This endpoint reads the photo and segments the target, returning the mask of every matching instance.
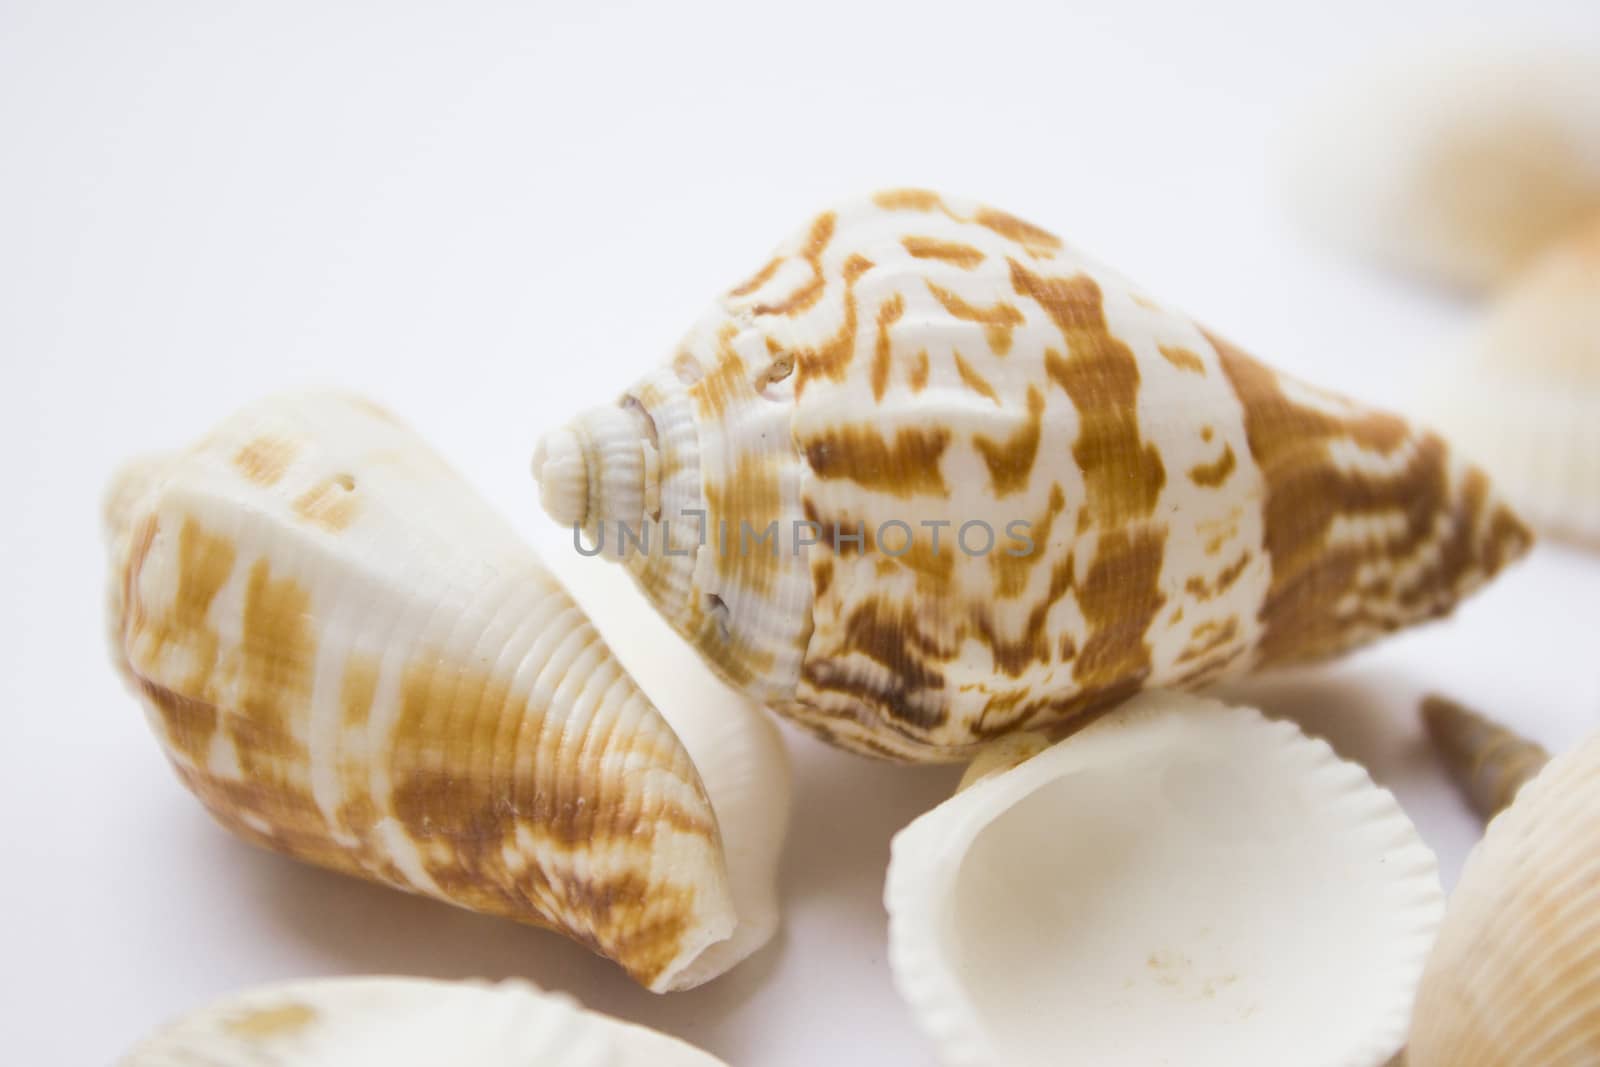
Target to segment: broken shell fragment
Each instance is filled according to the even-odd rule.
[[[1506,281],[1550,241],[1600,213],[1600,60],[1558,49],[1476,47],[1434,49],[1422,62],[1411,54],[1357,83],[1339,87],[1297,120],[1287,146],[1287,190],[1300,221],[1325,240],[1422,276],[1475,290]]]
[[[668,1035],[584,1009],[566,995],[543,992],[524,982],[443,981],[396,977],[357,977],[304,980],[277,984],[228,996],[162,1029],[123,1058],[119,1067],[437,1067],[446,1063],[480,1067],[529,1067],[546,1064],[567,1067],[719,1067],[721,1061]]]
[[[614,960],[653,991],[681,988],[718,974],[756,944],[738,931],[739,891],[731,887],[716,809],[688,750],[552,575],[494,512],[412,432],[366,401],[310,392],[267,399],[229,418],[191,449],[131,467],[114,482],[108,503],[112,652],[181,780],[225,827],[249,841],[302,860],[479,911],[556,929]]]
[[[885,893],[894,981],[946,1065],[1135,1065],[1380,1067],[1399,1047],[1443,903],[1435,861],[1391,795],[1321,742],[1255,711],[1175,692],[1150,691],[1026,761],[977,781],[906,827],[894,839]]]
[[[1452,776],[1476,812],[1487,821],[1512,803],[1520,789],[1543,769],[1550,759],[1548,752],[1537,744],[1447,698],[1432,694],[1423,700],[1421,710],[1428,733]]]
[[[1144,686],[1194,686],[1259,667],[1324,658],[1442,613],[1524,551],[1528,535],[1477,470],[1458,461],[1439,437],[1280,375],[1031,224],[988,207],[923,191],[896,190],[824,211],[695,325],[672,359],[621,397],[545,437],[534,463],[551,517],[580,527],[628,570],[663,616],[729,682],[832,742],[869,754],[910,761],[964,761],[1001,734],[1052,726],[1123,700]]]
[[[1407,1056],[1409,1067],[1586,1067],[1600,1063],[1600,840],[1600,734],[1592,735],[1574,750],[1555,757],[1489,825],[1484,838],[1469,855],[1421,981]]]
[[[1466,358],[1442,362],[1417,404],[1429,419],[1485,467],[1522,514],[1543,531],[1600,546],[1600,223],[1600,218],[1548,248],[1496,298]]]

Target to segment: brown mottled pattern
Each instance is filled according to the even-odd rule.
[[[1028,392],[1028,419],[1013,434],[1003,441],[997,441],[984,435],[975,435],[972,442],[985,461],[996,497],[1003,498],[1021,490],[1027,485],[1036,459],[1041,435],[1044,400],[1038,390],[1030,386]]]
[[[243,614],[241,637],[231,659],[222,668],[234,685],[238,703],[224,723],[235,748],[243,774],[259,782],[280,780],[304,787],[304,742],[295,732],[292,720],[309,699],[314,676],[317,638],[311,623],[309,590],[290,577],[274,578],[267,560],[259,559],[250,567]]]
[[[1030,521],[1028,535],[1033,543],[1033,551],[1014,555],[1009,548],[999,550],[990,554],[989,558],[996,582],[996,596],[1003,598],[1014,597],[1023,593],[1034,566],[1045,559],[1054,530],[1055,521],[1065,508],[1065,498],[1060,484],[1052,484],[1047,508],[1041,517]]]
[[[940,460],[950,441],[949,431],[941,428],[903,428],[895,431],[892,442],[870,427],[846,426],[831,429],[800,443],[811,473],[822,480],[845,479],[866,487],[902,497],[928,493],[945,494],[947,490],[939,466]]]
[[[818,688],[853,697],[864,708],[881,709],[890,713],[895,719],[919,731],[938,727],[949,715],[942,696],[944,677],[928,664],[943,658],[943,651],[926,646],[910,614],[911,606],[867,597],[853,611],[848,620],[846,645],[855,653],[875,662],[882,670],[866,671],[854,670],[848,662],[829,659],[805,662],[806,677]]]
[[[124,628],[130,668],[162,716],[169,744],[197,763],[203,763],[218,721],[215,709],[207,700],[190,698],[183,693],[201,693],[210,681],[218,657],[218,634],[207,618],[212,604],[233,569],[236,549],[228,538],[210,535],[196,522],[187,518],[179,529],[176,586],[171,605],[161,612],[138,596],[137,578],[158,528],[153,521],[146,527],[146,538],[130,560],[124,604],[130,618]],[[190,664],[192,668],[170,686],[154,683],[150,672],[162,669],[169,657]]]
[[[279,1005],[251,1009],[230,1017],[223,1023],[224,1029],[235,1035],[254,1040],[265,1040],[290,1036],[301,1032],[318,1019],[318,1012],[308,1004],[290,1001]]]
[[[1067,392],[1080,416],[1080,431],[1072,450],[1086,482],[1088,518],[1106,529],[1150,514],[1165,484],[1165,470],[1157,447],[1141,439],[1136,412],[1141,375],[1132,350],[1108,330],[1099,285],[1082,273],[1070,278],[1044,278],[1012,259],[1012,281],[1018,292],[1037,301],[1060,331],[1069,348],[1068,359],[1051,352],[1044,357],[1048,375]]]
[[[296,498],[293,504],[294,511],[307,521],[331,532],[339,532],[347,528],[354,519],[358,511],[358,503],[354,491],[354,481],[347,475],[335,475],[321,481]]]
[[[1020,311],[1011,304],[1002,302],[986,307],[980,307],[970,304],[957,294],[938,285],[930,280],[926,282],[927,287],[945,309],[956,319],[975,323],[983,326],[986,340],[992,352],[997,356],[1004,356],[1010,351],[1013,331],[1024,322]]]
[[[766,456],[739,456],[728,482],[724,484],[707,483],[704,487],[708,523],[713,531],[720,531],[722,522],[727,522],[728,547],[712,554],[719,573],[727,580],[762,595],[769,593],[781,564],[783,526],[776,463]],[[771,524],[779,528],[772,536],[763,538]]]
[[[890,331],[893,324],[900,319],[904,311],[904,298],[898,293],[879,306],[877,314],[877,339],[872,370],[872,386],[874,398],[881,401],[886,390],[890,374],[892,349]]]
[[[758,290],[769,281],[786,261],[786,257],[779,255],[772,258],[750,278],[730,290],[728,296],[733,297],[740,297],[749,295]]]
[[[913,392],[921,392],[926,386],[929,378],[930,370],[929,356],[926,350],[921,350],[914,361],[908,375],[908,384]]]
[[[985,253],[969,244],[928,237],[908,236],[902,239],[902,245],[910,255],[916,258],[937,260],[966,269],[974,268],[985,259]]]
[[[1180,664],[1186,664],[1213,653],[1229,644],[1237,639],[1239,630],[1238,619],[1232,616],[1220,621],[1214,620],[1201,623],[1195,626],[1191,634],[1191,642],[1182,651],[1176,660]]]
[[[1185,582],[1185,592],[1199,600],[1208,600],[1226,593],[1243,574],[1254,557],[1247,549],[1235,561],[1220,572],[1214,582],[1207,582],[1203,576],[1191,575]]]
[[[283,476],[299,451],[299,445],[295,442],[275,437],[261,437],[244,444],[233,457],[233,466],[253,483],[269,487],[277,483]]]
[[[855,287],[859,278],[873,267],[872,262],[859,255],[852,255],[844,267],[844,318],[838,331],[830,338],[817,347],[796,353],[797,377],[795,387],[796,398],[802,393],[808,381],[819,378],[840,381],[854,358],[859,317]]]
[[[1189,470],[1188,476],[1193,483],[1204,488],[1216,488],[1222,485],[1234,471],[1236,466],[1236,458],[1231,446],[1225,444],[1223,454],[1217,459],[1208,463],[1198,464]]]
[[[1160,345],[1157,349],[1165,359],[1178,369],[1199,374],[1205,374],[1205,366],[1200,357],[1188,349],[1181,346]]]
[[[1486,578],[1524,550],[1532,538],[1518,520],[1503,507],[1486,516],[1487,483],[1477,471],[1467,474],[1458,490],[1451,485],[1446,447],[1435,435],[1417,433],[1395,415],[1365,411],[1342,417],[1296,403],[1284,393],[1278,375],[1221,339],[1208,336],[1243,407],[1249,448],[1265,482],[1264,542],[1272,567],[1271,583],[1258,615],[1264,629],[1258,644],[1258,662],[1271,664],[1321,658],[1418,619],[1444,614],[1468,585]],[[1386,476],[1346,469],[1333,460],[1329,445],[1344,440],[1378,456],[1405,456],[1397,472]],[[1329,536],[1336,520],[1401,515],[1401,532],[1335,542]],[[1395,576],[1391,568],[1374,577],[1367,573],[1372,563],[1421,560],[1401,590],[1384,588]],[[1354,611],[1339,610],[1348,597],[1362,606]]]
[[[1086,692],[1124,695],[1139,687],[1150,672],[1150,649],[1145,636],[1167,598],[1159,590],[1166,534],[1164,529],[1147,523],[1109,531],[1100,536],[1096,555],[1078,589],[1078,600],[1090,629],[1088,637],[1074,663],[1074,677]]]
[[[826,288],[822,259],[833,236],[837,220],[834,212],[824,212],[814,221],[801,255],[810,268],[812,276],[807,283],[776,304],[760,304],[755,309],[755,314],[798,315],[810,309],[820,300]]]
[[[991,384],[984,378],[964,359],[959,351],[953,351],[952,356],[959,378],[965,386],[999,406],[1001,405],[1000,397]]]

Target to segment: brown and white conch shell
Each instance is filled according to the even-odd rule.
[[[1442,613],[1525,549],[1529,535],[1477,470],[1457,461],[1439,437],[1280,375],[1037,227],[992,208],[927,192],[902,189],[824,210],[700,319],[669,362],[607,406],[545,436],[533,462],[547,511],[618,556],[661,613],[729,682],[837,744],[894,759],[951,762],[1006,732],[1046,727],[1151,686],[1192,686],[1257,667],[1325,657]]]
[[[1600,1062],[1600,734],[1593,734],[1575,749],[1555,757],[1489,825],[1484,838],[1471,852],[1450,902],[1419,988],[1407,1056],[1408,1067],[1589,1067]]]
[[[1459,44],[1442,48],[1428,41],[1426,56],[1411,52],[1395,61],[1381,61],[1334,89],[1294,122],[1286,148],[1288,192],[1301,222],[1327,241],[1419,275],[1474,290],[1505,282],[1551,241],[1600,212],[1600,54],[1537,45]]]
[[[307,393],[270,398],[235,414],[186,451],[135,464],[117,476],[107,506],[112,651],[181,780],[225,827],[247,840],[302,860],[479,911],[556,929],[619,963],[638,981],[657,991],[693,986],[726,970],[769,938],[776,923],[771,886],[788,808],[787,765],[771,724],[680,650],[679,686],[663,696],[698,749],[690,749],[615,657],[577,603],[495,513],[410,430],[372,404],[335,394]],[[625,608],[585,579],[579,594],[614,616]],[[719,828],[718,809],[740,808],[730,825]],[[718,762],[701,776],[696,759]],[[745,782],[766,782],[758,797]]]
[[[230,995],[167,1026],[125,1055],[119,1067],[543,1067],[723,1067],[721,1061],[666,1034],[587,1010],[565,995],[543,992],[518,979],[497,983],[392,977],[346,977],[285,982]]]
[[[1600,217],[1549,246],[1493,302],[1467,353],[1440,361],[1417,402],[1420,409],[1490,473],[1518,510],[1540,530],[1600,547]]]

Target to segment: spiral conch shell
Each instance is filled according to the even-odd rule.
[[[496,984],[394,977],[354,977],[284,982],[228,996],[166,1027],[123,1057],[119,1067],[440,1067],[447,1064],[480,1067],[721,1067],[721,1061],[670,1036],[584,1009],[564,995],[543,992],[517,979]]]
[[[1489,471],[1522,515],[1543,531],[1600,547],[1600,214],[1593,221],[1550,245],[1494,300],[1467,353],[1442,361],[1419,400],[1418,407]]]
[[[890,191],[821,213],[696,325],[670,361],[609,406],[588,413],[542,440],[534,464],[547,511],[605,541],[672,625],[729,681],[835,743],[902,760],[959,760],[1004,733],[1048,725],[1155,685],[1195,685],[1254,667],[1325,657],[1443,612],[1525,549],[1528,534],[1476,470],[1456,461],[1440,438],[1281,376],[1034,226],[991,208],[923,191]]]
[[[1450,902],[1418,992],[1407,1059],[1408,1067],[1589,1067],[1600,1062],[1600,798],[1600,734],[1593,734],[1575,749],[1555,757],[1490,824],[1484,838],[1471,853]]]
[[[684,683],[725,723],[686,730],[716,751],[695,754],[753,764],[707,774],[735,792],[711,797],[691,754],[554,577],[489,507],[409,430],[373,404],[333,394],[307,393],[264,400],[229,418],[191,449],[133,465],[119,475],[108,501],[112,650],[184,785],[235,835],[299,859],[483,912],[557,929],[621,964],[636,980],[658,991],[695,985],[727,969],[770,937],[773,842],[724,841],[715,806],[747,802],[744,777],[767,778],[769,800],[740,813],[741,832],[780,840],[787,811],[787,770],[771,725],[732,692],[709,693],[687,672]],[[757,868],[730,883],[728,846]],[[754,930],[740,926],[745,903],[756,912]]]
[[[1444,906],[1434,859],[1391,794],[1290,723],[1268,721],[1257,712],[1177,692],[1147,691],[1053,747],[1004,738],[982,754],[962,791],[895,835],[885,891],[891,968],[897,988],[949,1067],[1044,1067],[1048,1065],[1235,1067],[1381,1067],[1403,1042],[1417,983]]]

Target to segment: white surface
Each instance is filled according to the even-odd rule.
[[[888,184],[927,184],[986,199],[1057,231],[1270,360],[1373,399],[1395,398],[1414,359],[1459,337],[1463,307],[1299,245],[1272,203],[1267,138],[1301,93],[1376,49],[1427,38],[1462,5],[1365,0],[1340,5],[1121,3],[1096,12],[1043,3],[877,9],[857,0],[705,10],[685,5],[58,3],[0,0],[0,462],[7,508],[0,672],[12,731],[0,753],[7,827],[0,894],[0,1021],[8,1063],[102,1064],[158,1022],[230,988],[295,976],[382,971],[435,975],[525,975],[602,1010],[677,1032],[738,1065],[926,1064],[930,1053],[888,983],[881,890],[889,836],[955,784],[957,771],[886,768],[794,737],[797,816],[785,864],[786,933],[737,972],[696,992],[655,998],[559,939],[299,866],[229,839],[177,785],[104,654],[97,497],[112,465],[128,453],[187,441],[232,407],[284,383],[322,381],[364,389],[412,420],[532,537],[557,552],[564,541],[539,515],[526,465],[538,432],[614,392],[663,355],[716,291],[749,273],[784,232],[834,196]],[[1600,560],[1552,547],[1511,573],[1457,616],[1332,669],[1251,684],[1250,700],[1296,716],[1397,790],[1452,880],[1478,829],[1446,787],[1414,725],[1415,696],[1443,687],[1562,747],[1600,723]],[[1594,1],[1501,4],[1490,22],[1600,38]]]

